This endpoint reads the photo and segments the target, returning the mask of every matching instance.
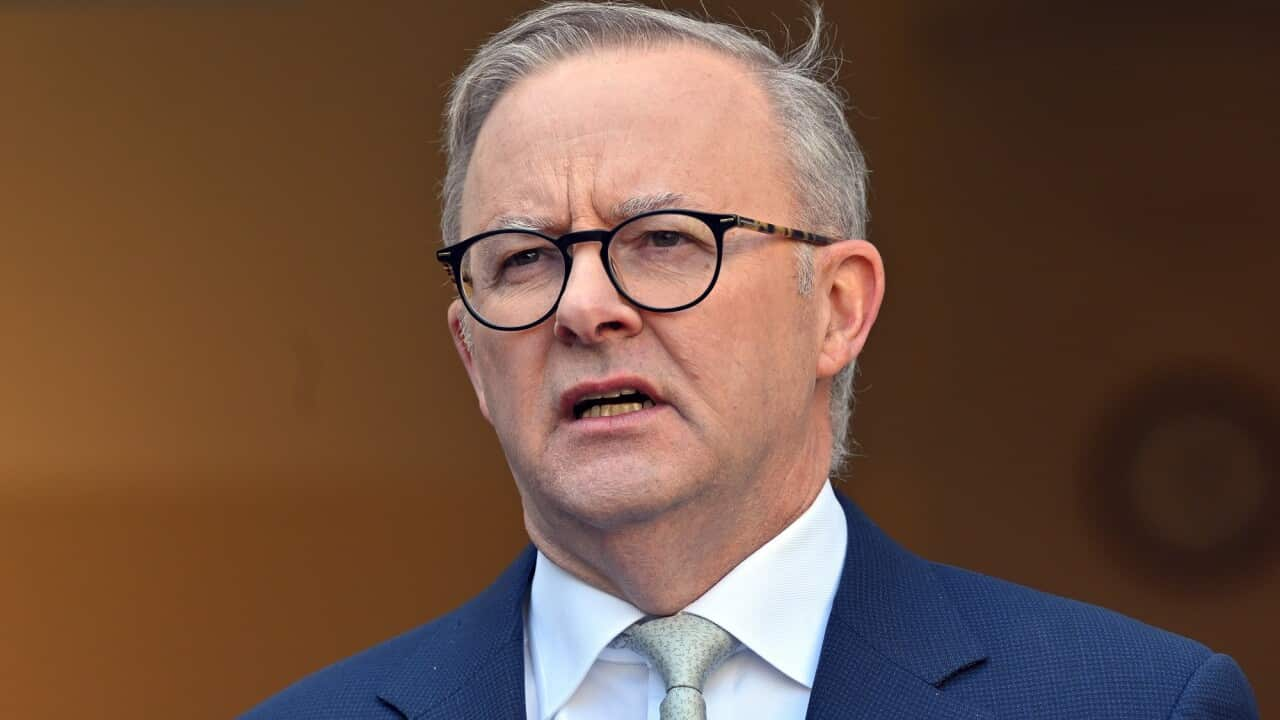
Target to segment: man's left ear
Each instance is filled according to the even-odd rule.
[[[819,377],[832,377],[860,354],[876,318],[884,295],[885,279],[883,260],[875,246],[864,240],[845,240],[823,248],[815,253],[817,281],[815,292],[825,293],[825,303],[820,304],[825,321],[825,331],[820,348],[817,371]]]

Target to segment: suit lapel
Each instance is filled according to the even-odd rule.
[[[948,697],[942,687],[948,679],[985,661],[986,655],[944,593],[929,564],[901,548],[881,532],[854,504],[838,493],[848,524],[848,550],[828,624],[807,714],[809,720],[891,719],[914,720],[989,720],[991,713]],[[536,554],[531,545],[485,592],[455,613],[441,619],[407,660],[393,670],[378,696],[411,720],[487,720],[524,717],[524,611]]]
[[[828,623],[807,716],[811,720],[862,718],[899,718],[917,720],[950,720],[990,718],[987,712],[948,697],[941,688],[949,678],[984,661],[987,656],[945,594],[929,564],[900,547],[881,532],[853,503],[838,493],[848,521],[848,546],[844,567]]]
[[[379,697],[411,720],[488,720],[525,717],[523,649],[524,637],[523,613],[534,565],[535,551],[530,545],[496,582],[461,609],[440,619],[416,650],[398,667],[394,669],[379,693]]]

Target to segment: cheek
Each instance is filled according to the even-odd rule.
[[[741,398],[739,410],[745,413],[780,411],[786,406],[794,405],[814,379],[816,363],[815,347],[810,329],[811,321],[810,299],[799,296],[791,273],[780,273],[765,283],[759,283],[736,298],[731,319],[723,325],[712,345],[719,349],[716,367],[718,371],[731,374],[735,382],[735,392]]]
[[[701,404],[714,416],[724,432],[733,433],[744,423],[753,422],[767,405],[766,397],[775,394],[775,362],[772,349],[778,339],[763,331],[772,323],[761,323],[759,318],[738,318],[728,321],[722,316],[717,316],[717,322],[691,324],[677,342],[666,342],[667,350],[683,378],[696,393]]]
[[[536,338],[514,336],[507,338],[476,340],[475,362],[483,382],[491,420],[500,433],[508,426],[517,427],[533,424],[523,423],[538,406],[543,386],[545,352],[539,352]]]

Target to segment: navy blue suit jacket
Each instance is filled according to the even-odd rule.
[[[848,520],[848,551],[823,645],[807,716],[812,719],[995,720],[1160,720],[1251,719],[1259,714],[1249,686],[1236,662],[1199,644],[1099,608],[1045,594],[960,569],[924,561],[894,543],[848,500],[840,497]],[[524,719],[523,608],[527,600],[535,554],[529,547],[493,585],[460,609],[304,679],[245,715],[249,720],[362,720],[483,720]]]

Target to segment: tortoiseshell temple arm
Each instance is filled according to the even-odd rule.
[[[810,232],[762,222],[742,216],[735,216],[734,224],[739,227],[796,240],[819,246],[830,245],[838,241],[836,239]]]

